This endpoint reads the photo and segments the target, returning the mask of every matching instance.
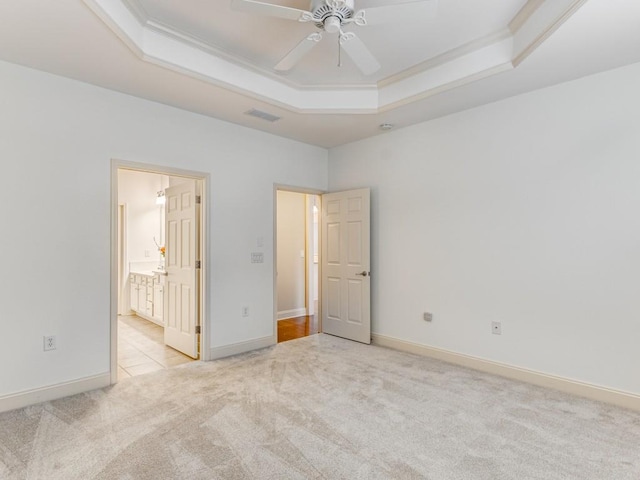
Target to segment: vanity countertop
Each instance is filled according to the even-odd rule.
[[[148,276],[153,276],[154,274],[155,273],[151,270],[131,270],[130,273],[132,274]]]
[[[142,261],[138,262],[129,262],[129,271],[131,274],[152,277],[158,275],[165,276],[168,274],[164,269],[163,265],[156,261]]]
[[[167,272],[163,270],[157,270],[153,269],[155,270],[131,270],[130,272],[131,274],[148,276],[163,275],[163,276],[167,275]]]

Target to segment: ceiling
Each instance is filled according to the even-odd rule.
[[[253,67],[261,74],[298,87],[371,86],[415,66],[466,45],[503,32],[511,21],[527,2],[526,0],[420,0],[356,0],[356,9],[364,8],[368,15],[379,10],[384,10],[378,21],[363,27],[350,25],[344,29],[356,32],[378,59],[382,67],[372,75],[362,75],[347,55],[342,55],[342,67],[338,66],[337,34],[325,33],[323,40],[290,71],[283,76],[274,72],[273,68],[295,45],[309,34],[318,30],[313,23],[305,23],[240,11],[233,8],[229,0],[123,0],[140,22],[157,31],[167,32],[204,45],[210,51],[239,64]],[[309,10],[309,0],[263,0],[269,3]],[[384,5],[393,7],[380,9]]]
[[[365,9],[370,25],[343,27],[357,34],[382,67],[374,73],[365,76],[342,50],[340,67],[337,35],[322,31],[324,38],[288,72],[280,73],[272,68],[299,42],[318,29],[311,23],[305,23],[232,9],[231,0],[22,0],[0,6],[0,59],[42,70],[326,148],[385,133],[378,126],[387,123],[399,128],[589,74],[640,61],[640,2],[628,0],[441,0],[406,1],[355,0],[355,10]],[[305,0],[259,0],[306,11],[310,5]],[[252,108],[281,118],[274,123],[244,114]]]

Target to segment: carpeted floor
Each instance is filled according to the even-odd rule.
[[[315,335],[247,354],[208,363],[195,363],[124,380],[113,387],[0,414],[0,479],[128,479],[425,479],[440,480],[485,479],[640,480],[640,414],[380,347],[363,345],[325,335]]]

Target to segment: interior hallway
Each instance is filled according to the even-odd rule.
[[[278,343],[290,340],[301,338],[318,333],[318,323],[315,315],[304,316],[288,319],[278,320]]]

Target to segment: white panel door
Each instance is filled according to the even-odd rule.
[[[322,198],[321,258],[322,264],[322,331],[326,333],[368,344],[371,340],[370,299],[370,189],[357,190],[326,194]]]
[[[198,255],[198,215],[196,201],[196,189],[195,182],[187,182],[165,189],[165,214],[166,238],[165,269],[167,273],[165,286],[164,323],[164,340],[165,344],[193,358],[198,358],[198,335],[195,328],[199,325],[198,310],[198,271],[195,266]]]

